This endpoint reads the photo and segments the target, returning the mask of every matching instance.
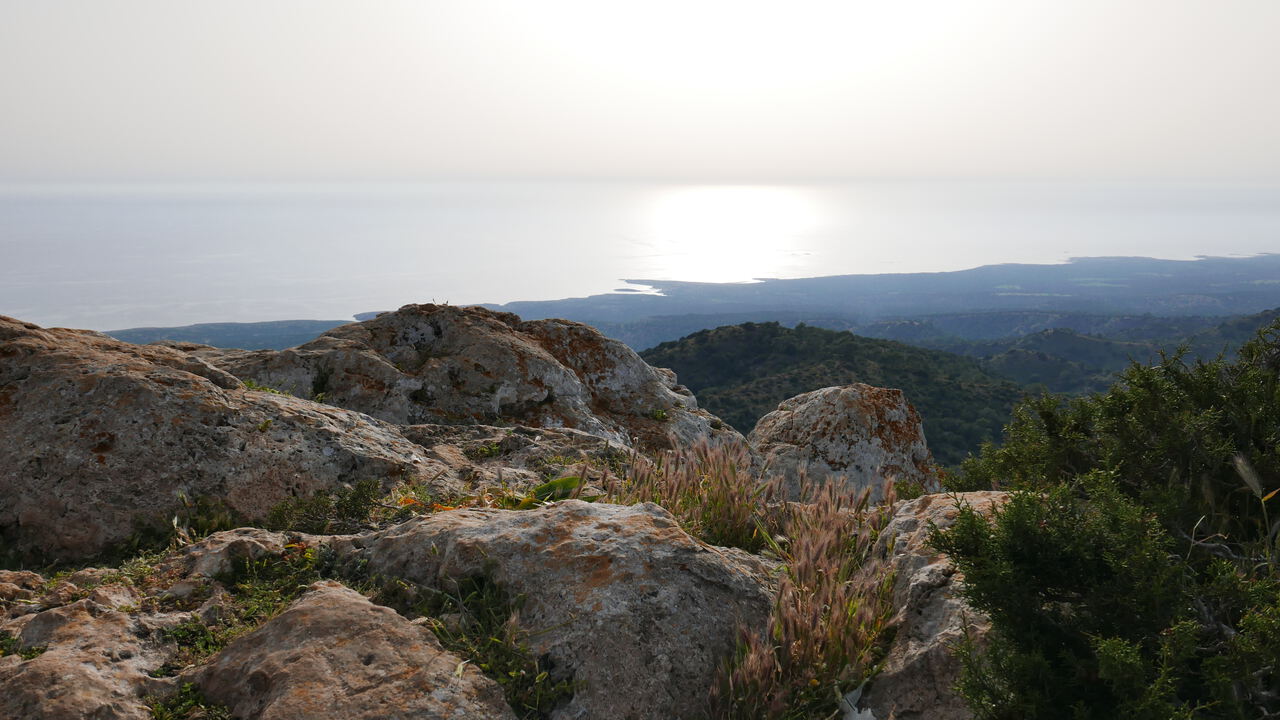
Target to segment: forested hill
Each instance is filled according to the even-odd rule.
[[[983,370],[976,360],[949,353],[803,325],[788,329],[776,323],[746,323],[697,332],[680,340],[663,343],[641,354],[648,364],[675,369],[681,382],[693,390],[701,405],[745,433],[750,431],[758,419],[788,397],[819,388],[856,382],[901,389],[922,416],[928,444],[938,462],[948,466],[959,462],[970,452],[976,452],[983,441],[997,439],[1014,403],[1023,395],[1018,385]]]

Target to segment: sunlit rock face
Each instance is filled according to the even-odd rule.
[[[270,507],[286,499],[373,477],[389,485],[415,477],[432,482],[440,493],[456,487],[456,472],[404,438],[396,428],[355,412],[278,394],[246,390],[236,378],[187,353],[168,347],[131,345],[88,331],[49,329],[0,316],[0,508],[0,544],[6,555],[45,560],[89,557],[129,538],[143,526],[166,524],[186,499],[213,498],[247,519],[263,518]]]
[[[195,346],[180,346],[235,376],[304,397],[313,397],[396,424],[515,423],[534,427],[570,427],[629,446],[668,447],[672,438],[681,444],[712,436],[737,436],[708,413],[698,409],[693,395],[677,384],[672,372],[648,366],[633,350],[586,325],[562,320],[521,321],[517,316],[476,307],[429,305],[410,305],[367,321],[338,327],[307,344],[284,351],[231,351]]]
[[[931,455],[926,444],[919,415],[899,390],[857,384],[826,388],[799,395],[782,402],[776,410],[760,418],[748,441],[763,457],[768,472],[786,476],[791,497],[801,497],[804,483],[819,483],[836,478],[856,488],[870,487],[877,494],[885,479],[918,485],[927,490],[937,490],[937,480]]]

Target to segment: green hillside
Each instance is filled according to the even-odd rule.
[[[901,389],[923,417],[926,437],[936,459],[944,465],[956,464],[984,441],[997,439],[1012,407],[1024,393],[1016,384],[985,371],[976,360],[949,353],[803,325],[788,329],[776,323],[748,323],[701,331],[677,341],[664,343],[641,354],[652,365],[673,368],[704,406],[744,433],[750,431],[758,419],[789,397],[823,387],[858,382]]]

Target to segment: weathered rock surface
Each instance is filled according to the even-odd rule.
[[[649,367],[635,352],[586,325],[560,320],[521,321],[517,316],[474,307],[427,305],[410,305],[367,321],[337,327],[311,342],[285,351],[234,351],[191,345],[175,345],[237,376],[303,397],[323,397],[323,401],[399,424],[515,423],[537,427],[570,427],[629,446],[635,438],[646,446],[666,447],[670,436],[684,443],[716,434],[736,435],[708,413],[697,409],[695,398],[676,382],[672,372]]]
[[[705,546],[686,535],[666,511],[655,505],[619,506],[566,501],[533,511],[461,510],[422,517],[373,534],[336,539],[332,545],[341,561],[373,574],[400,578],[429,587],[447,585],[450,579],[487,575],[514,595],[526,596],[518,624],[531,633],[530,646],[551,667],[552,677],[581,683],[571,702],[553,715],[557,718],[690,718],[700,716],[717,668],[733,651],[739,621],[756,628],[764,625],[771,606],[770,572],[758,559],[743,552]]]
[[[927,491],[936,491],[938,486],[931,456],[926,445],[919,415],[899,390],[874,387],[859,383],[811,391],[783,401],[776,410],[761,418],[749,436],[748,441],[761,455],[769,472],[787,477],[790,497],[799,498],[802,482],[817,482],[839,477],[854,487],[871,487],[875,499],[884,479],[892,478],[901,483],[917,483]]]
[[[617,474],[629,460],[632,450],[624,445],[578,430],[563,428],[500,427],[485,425],[412,425],[401,428],[404,437],[422,446],[427,456],[457,470],[457,475],[473,485],[525,487],[567,474],[579,474],[584,464],[589,475],[596,475],[608,469]]]
[[[391,609],[372,604],[361,595],[334,582],[316,583],[285,611],[251,633],[234,641],[211,662],[192,675],[208,699],[230,707],[236,717],[251,720],[379,720],[387,718],[514,720],[515,716],[505,702],[500,687],[469,663],[446,652],[429,629],[411,623]]]
[[[84,598],[62,606],[0,622],[0,630],[18,638],[21,649],[48,648],[29,660],[17,654],[0,657],[0,717],[39,720],[77,720],[85,718],[108,720],[142,720],[152,717],[143,704],[144,696],[167,687],[165,682],[148,676],[148,671],[160,666],[166,656],[160,644],[152,640],[152,629],[144,620],[127,612],[136,597],[126,586],[102,586]]]
[[[390,483],[414,477],[431,478],[443,489],[457,482],[444,464],[428,458],[393,427],[354,412],[276,394],[245,390],[232,376],[187,353],[170,347],[130,345],[94,332],[43,328],[0,316],[0,546],[11,554],[63,559],[89,556],[127,538],[143,523],[165,523],[185,498],[213,497],[247,518],[259,518],[278,501],[370,477]]]
[[[897,630],[882,667],[862,699],[862,707],[871,711],[877,720],[967,720],[973,715],[953,690],[961,665],[952,653],[952,648],[965,637],[966,628],[976,642],[980,642],[989,629],[989,621],[959,598],[956,585],[964,579],[947,558],[929,546],[930,522],[944,529],[952,525],[959,513],[951,495],[926,495],[901,505],[878,539],[873,554],[895,573],[893,605],[897,610],[892,622]],[[987,516],[1008,498],[1005,492],[986,491],[962,493],[957,497]]]

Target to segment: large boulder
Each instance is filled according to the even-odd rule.
[[[899,390],[856,384],[824,388],[796,396],[782,402],[777,409],[761,418],[749,436],[748,441],[762,457],[767,472],[786,477],[789,497],[801,498],[806,482],[817,483],[837,478],[855,488],[871,487],[876,499],[885,479],[917,485],[927,491],[937,491],[938,484],[933,461],[926,444],[919,415]]]
[[[764,628],[771,608],[770,571],[759,559],[740,551],[707,546],[689,537],[665,510],[653,504],[622,506],[566,501],[532,511],[459,510],[416,519],[377,533],[336,539],[330,544],[342,564],[376,576],[395,577],[424,587],[445,587],[460,578],[486,577],[525,601],[518,614],[518,625],[530,633],[530,646],[556,680],[572,680],[578,687],[571,701],[552,715],[558,719],[692,718],[701,716],[717,670],[733,652],[739,626]]]
[[[880,535],[872,552],[878,567],[894,572],[893,603],[896,612],[890,623],[896,632],[880,669],[862,700],[862,705],[877,720],[968,720],[973,715],[953,689],[960,673],[960,662],[954,655],[954,647],[966,638],[980,644],[991,627],[986,617],[969,606],[957,593],[963,578],[948,558],[929,546],[931,528],[949,529],[958,517],[958,501],[988,516],[1007,500],[1007,492],[985,491],[949,495],[930,494],[902,504]],[[882,574],[864,580],[878,583]]]
[[[628,446],[637,440],[646,447],[666,447],[671,437],[683,443],[718,434],[737,435],[709,414],[697,408],[695,397],[676,383],[672,372],[651,367],[623,343],[607,338],[589,326],[562,320],[521,321],[517,316],[481,308],[426,304],[407,306],[366,321],[340,326],[299,347],[282,351],[239,351],[175,344],[238,377],[304,397],[311,397],[397,424],[441,424],[500,423],[573,428]]]
[[[228,707],[236,717],[248,720],[380,720],[388,718],[516,720],[497,683],[486,677],[472,664],[446,652],[431,631],[337,583],[330,581],[317,583],[278,616],[230,644],[209,663],[190,675],[209,700]]]
[[[457,486],[456,473],[404,438],[396,428],[358,413],[274,393],[246,390],[236,378],[189,354],[170,347],[130,345],[90,331],[47,329],[0,315],[0,500],[0,552],[31,558],[64,560],[92,555],[130,537],[141,526],[167,522],[185,499],[213,498],[247,519],[261,518],[276,502],[370,477],[391,484],[416,478],[430,479],[443,492]]]

